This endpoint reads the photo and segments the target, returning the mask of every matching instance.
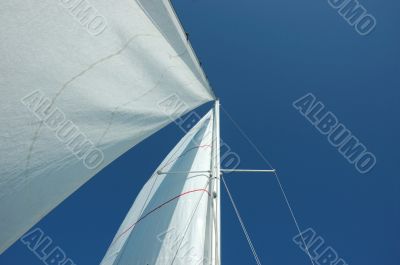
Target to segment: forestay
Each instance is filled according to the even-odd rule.
[[[160,0],[143,4],[133,0],[110,1],[62,0],[25,1],[19,0],[3,0],[0,4],[2,22],[0,26],[1,46],[0,77],[1,105],[0,133],[0,254],[51,210],[103,168],[133,146],[172,121],[171,116],[176,118],[214,97],[168,1]],[[166,110],[163,102],[168,102],[173,111]]]
[[[169,154],[144,186],[115,236],[103,260],[101,265],[116,265],[145,264],[161,265],[170,264],[210,264],[211,238],[210,224],[208,216],[211,197],[209,184],[211,165],[213,115],[211,110],[195,127],[191,129]],[[196,173],[179,173],[190,171]]]

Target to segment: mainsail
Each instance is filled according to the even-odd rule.
[[[193,264],[212,265],[211,259],[213,245],[212,240],[212,202],[214,195],[212,188],[212,170],[213,136],[213,130],[214,124],[213,111],[209,111],[181,140],[169,154],[157,169],[140,192],[113,240],[103,260],[101,265],[116,265],[145,264],[159,265],[172,264]]]
[[[110,1],[102,0],[89,2],[84,0],[47,0],[39,1],[5,0],[0,3],[2,22],[0,28],[1,44],[0,81],[1,96],[0,141],[0,254],[51,210],[103,168],[133,146],[171,122],[171,113],[160,107],[160,103],[170,100],[182,102],[181,107],[175,109],[172,116],[176,118],[198,106],[213,99],[213,94],[168,0],[137,1],[133,0]]]

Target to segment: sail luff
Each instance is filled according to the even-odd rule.
[[[214,93],[210,85],[206,75],[201,65],[201,63],[192,46],[189,39],[188,34],[185,30],[181,22],[171,1],[172,0],[136,0],[140,5],[148,16],[153,22],[160,30],[160,32],[164,34],[162,28],[166,29],[170,29],[171,27],[175,27],[174,32],[178,34],[180,41],[178,42],[171,41],[171,45],[176,51],[184,61],[188,63],[188,65],[203,84],[206,89],[207,89],[214,99],[216,98]],[[161,17],[155,11],[156,7],[160,8],[164,8],[166,13],[168,13],[168,18],[167,21],[165,16]],[[168,33],[164,35],[168,40]],[[184,48],[182,51],[182,46]]]
[[[196,67],[198,70],[203,80],[204,80],[205,86],[213,97],[214,98],[216,98],[215,94],[211,87],[209,83],[209,81],[201,65],[201,63],[193,48],[189,39],[189,37],[185,37],[187,38],[186,46],[188,50],[190,55],[195,63]],[[168,8],[171,14],[171,17],[175,18],[177,24],[179,25],[180,31],[179,31],[181,35],[185,35],[187,34],[180,19],[179,18],[173,5],[171,1],[172,0],[166,0],[164,1],[168,1],[169,4],[165,6]]]

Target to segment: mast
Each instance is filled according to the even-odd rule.
[[[221,265],[221,230],[220,197],[220,173],[221,175],[220,166],[220,106],[219,99],[215,100],[214,113],[213,139],[212,164],[212,178],[211,182],[212,200],[211,208],[212,212],[211,216],[212,220],[212,232],[211,241],[212,251],[211,249],[212,258],[211,265]]]

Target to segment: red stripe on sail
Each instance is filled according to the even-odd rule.
[[[209,191],[205,189],[195,189],[197,190],[193,190],[185,192],[176,196],[161,204],[140,218],[133,224],[130,226],[117,237],[112,244],[113,244],[117,241],[126,233],[133,228],[134,228],[135,225],[153,213],[167,204],[183,196],[196,192],[205,192],[209,195],[207,196],[211,196],[211,195]]]

